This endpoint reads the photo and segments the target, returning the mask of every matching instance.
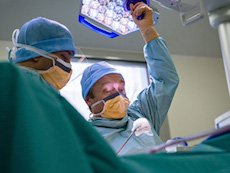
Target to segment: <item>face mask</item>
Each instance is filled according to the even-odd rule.
[[[65,62],[59,58],[55,61],[55,66],[51,68],[44,72],[38,71],[44,80],[45,80],[51,84],[59,90],[63,88],[67,83],[69,80],[71,76],[72,72],[70,64]]]
[[[93,114],[96,115],[100,115],[105,118],[112,119],[121,119],[125,117],[130,101],[129,102],[128,98],[124,97],[118,92],[109,96],[104,99],[97,102],[92,105],[91,108],[101,103],[101,102],[105,104],[104,105],[103,109],[101,113]]]
[[[63,88],[69,80],[71,76],[72,72],[71,68],[71,64],[67,63],[61,59],[57,56],[53,54],[29,45],[21,44],[16,43],[16,41],[13,41],[14,46],[15,46],[13,50],[14,53],[16,51],[16,47],[18,47],[17,50],[21,48],[25,48],[26,49],[34,52],[40,55],[45,58],[52,60],[53,64],[53,66],[46,70],[36,70],[42,77],[45,80],[51,84],[59,90]]]

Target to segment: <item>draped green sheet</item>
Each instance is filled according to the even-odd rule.
[[[85,173],[92,172],[105,173],[120,172],[142,173],[156,172],[230,172],[230,135],[228,134],[210,140],[197,146],[194,151],[185,153],[174,153],[170,154],[164,153],[136,155],[136,156],[117,157],[111,148],[95,130],[60,94],[37,79],[33,75],[29,74],[10,63],[0,63],[0,127],[0,172],[19,173],[72,173],[81,172]]]

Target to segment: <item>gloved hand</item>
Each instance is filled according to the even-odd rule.
[[[135,23],[139,28],[146,43],[147,43],[154,39],[159,37],[159,36],[155,29],[153,25],[153,11],[148,5],[143,2],[139,2],[135,4],[136,5],[130,4],[130,9],[132,17]],[[142,15],[140,14],[144,14],[144,18],[140,20],[139,20],[135,17]]]
[[[144,133],[150,136],[154,136],[153,135],[151,131],[151,126],[146,118],[141,118],[137,119],[137,120],[133,122],[132,133],[136,128],[135,135],[137,136],[142,135],[140,134]]]

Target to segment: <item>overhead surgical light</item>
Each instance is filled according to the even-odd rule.
[[[140,29],[137,26],[134,22],[128,8],[129,8],[129,3],[144,2],[148,5],[149,5],[149,0],[94,0],[82,0],[81,3],[81,7],[79,17],[79,22],[85,26],[98,33],[107,37],[112,38],[116,37],[120,35],[126,35],[136,31]],[[153,16],[154,21],[154,25],[156,25],[159,18],[159,13],[155,10]]]
[[[138,28],[134,22],[130,14],[129,10],[129,4],[132,3],[134,4],[138,2],[143,2],[150,6],[150,0],[85,0],[81,0],[80,8],[79,21],[80,23],[94,31],[107,37],[112,38],[116,37],[120,35],[125,35],[129,34],[138,30]],[[183,25],[188,25],[202,18],[203,14],[201,9],[199,0],[151,0],[151,1],[159,4],[163,7],[176,12],[180,14],[181,21]],[[158,22],[159,16],[159,12],[154,8],[153,18],[155,26]]]

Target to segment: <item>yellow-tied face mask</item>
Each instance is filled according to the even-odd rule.
[[[70,78],[72,73],[71,66],[70,64],[65,62],[59,58],[56,60],[55,61],[55,66],[50,68],[49,70],[43,73],[40,73],[40,74],[44,80],[45,80],[51,84],[56,88],[59,90],[63,88],[66,85]]]
[[[59,90],[61,89],[66,85],[70,78],[72,73],[71,64],[64,61],[54,54],[53,54],[29,45],[14,43],[14,45],[20,48],[24,48],[28,50],[36,53],[40,55],[45,58],[52,60],[53,66],[46,70],[36,70],[42,77],[45,80],[51,84]]]
[[[99,115],[105,118],[112,119],[120,119],[124,118],[127,112],[128,107],[130,103],[129,99],[123,96],[118,92],[109,96],[104,99],[97,102],[92,105],[91,108],[101,103],[101,102],[104,103],[103,109],[102,112],[93,115],[95,115],[95,116]]]

